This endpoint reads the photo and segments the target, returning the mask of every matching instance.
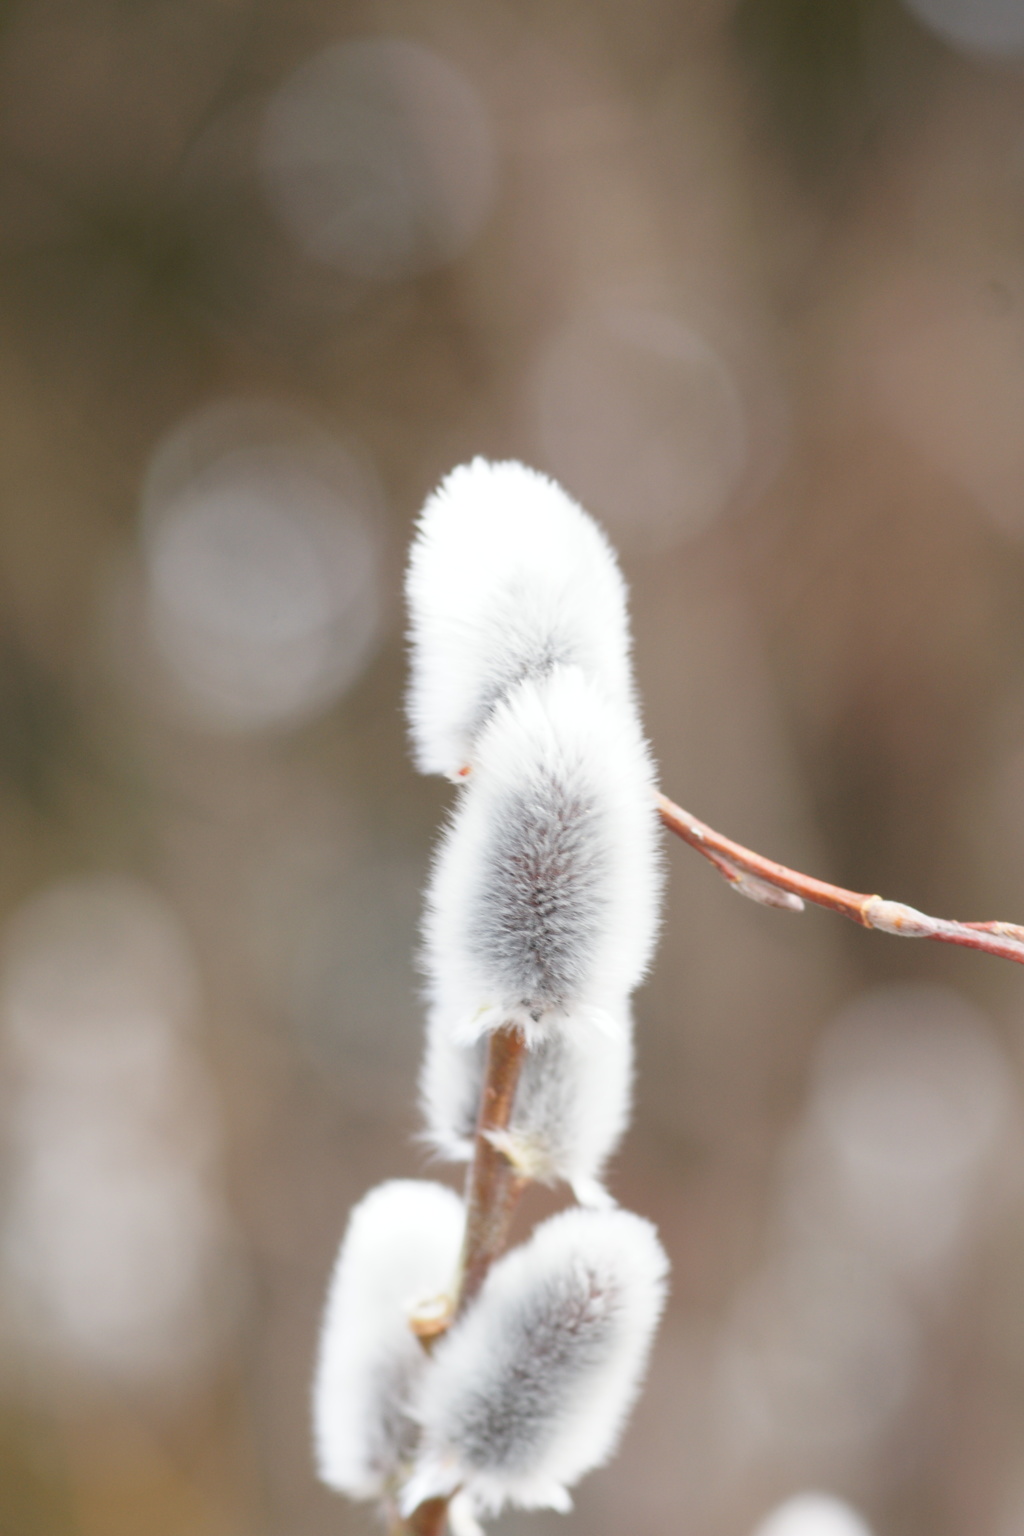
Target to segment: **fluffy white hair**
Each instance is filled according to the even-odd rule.
[[[523,680],[495,709],[478,740],[475,765],[441,844],[427,892],[425,959],[431,996],[452,1012],[455,1035],[468,1041],[505,1023],[519,1024],[531,1044],[570,1023],[586,1019],[614,1030],[610,1006],[629,995],[646,971],[656,934],[662,882],[653,766],[633,711],[611,701],[579,668],[559,666],[543,677]]]
[[[605,1031],[585,1019],[534,1044],[525,1054],[507,1134],[496,1140],[513,1165],[529,1177],[544,1183],[566,1180],[583,1205],[611,1204],[601,1182],[603,1169],[627,1127],[631,1105],[633,1070],[633,1034],[629,1003],[608,1010],[617,1027]],[[427,1142],[443,1157],[462,1162],[471,1156],[486,1062],[486,1038],[467,1044],[454,1031],[451,1010],[436,1002],[429,1011],[426,1051],[420,1083]]]
[[[407,1510],[428,1497],[462,1488],[479,1513],[497,1513],[504,1506],[569,1508],[568,1487],[611,1455],[635,1397],[664,1300],[667,1260],[652,1225],[629,1212],[573,1209],[539,1225],[528,1242],[495,1264],[468,1313],[437,1346],[430,1369],[423,1377],[415,1409],[423,1425],[423,1445],[417,1467],[401,1498]]]
[[[411,675],[407,704],[417,766],[423,771],[459,777],[474,760],[474,742],[496,702],[524,677],[541,676],[557,664],[577,664],[622,706],[634,707],[625,585],[612,549],[598,526],[554,481],[516,462],[491,463],[479,458],[452,471],[428,500],[421,515],[411,551],[406,586],[410,617]]]
[[[757,1529],[755,1536],[871,1536],[869,1528],[849,1505],[830,1495],[813,1492],[806,1492],[793,1497],[775,1510]]]
[[[313,1426],[318,1473],[326,1484],[355,1498],[380,1497],[400,1466],[412,1458],[418,1429],[408,1413],[409,1400],[428,1361],[424,1351],[408,1324],[409,1309],[417,1302],[445,1293],[454,1282],[464,1228],[463,1203],[453,1191],[431,1181],[395,1180],[374,1188],[352,1211],[329,1288],[313,1388]]]

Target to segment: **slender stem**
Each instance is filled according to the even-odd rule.
[[[443,1536],[446,1528],[449,1500],[445,1498],[435,1498],[423,1501],[403,1525],[398,1528],[400,1532],[408,1532],[410,1536]]]
[[[738,892],[762,903],[802,911],[805,900],[839,913],[865,927],[904,937],[924,938],[971,948],[1024,964],[1024,927],[999,921],[976,923],[934,918],[904,904],[832,885],[788,868],[750,850],[713,830],[663,795],[657,795],[658,807],[664,825],[705,856]]]
[[[707,858],[739,893],[764,904],[800,911],[807,901],[839,913],[862,926],[904,937],[924,938],[971,948],[1024,964],[1024,926],[1001,922],[969,923],[931,917],[907,905],[823,882],[769,859],[720,834],[659,793],[657,804],[664,825]],[[505,1248],[517,1204],[526,1182],[494,1144],[493,1133],[507,1130],[526,1047],[521,1030],[509,1024],[491,1034],[473,1154],[466,1185],[466,1230],[456,1293],[448,1316],[428,1319],[416,1328],[428,1348],[478,1293],[489,1270]],[[399,1529],[413,1536],[445,1536],[449,1499],[433,1498],[422,1503]]]
[[[478,1292],[491,1266],[504,1250],[515,1210],[527,1180],[513,1169],[504,1153],[493,1144],[491,1136],[508,1128],[526,1047],[522,1032],[516,1026],[504,1026],[490,1035],[488,1058],[476,1132],[473,1158],[468,1172],[466,1192],[466,1226],[455,1315],[459,1314]]]
[[[492,1143],[492,1134],[508,1130],[526,1048],[524,1036],[517,1026],[507,1025],[491,1033],[473,1151],[466,1184],[466,1227],[455,1295],[448,1317],[431,1321],[428,1327],[416,1328],[425,1347],[430,1347],[478,1293],[491,1266],[504,1250],[519,1199],[528,1180],[513,1169],[505,1154]],[[399,1529],[411,1536],[445,1536],[449,1499],[433,1498],[422,1502]]]

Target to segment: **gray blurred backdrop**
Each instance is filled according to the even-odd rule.
[[[414,1100],[421,1025],[414,957],[421,885],[448,788],[413,776],[404,741],[401,569],[412,516],[441,473],[474,453],[518,457],[554,473],[609,529],[630,581],[645,716],[668,793],[727,833],[814,874],[954,917],[1024,917],[1024,6],[1011,0],[8,0],[0,19],[0,1529],[7,1536],[366,1536],[373,1520],[315,1485],[306,1403],[321,1297],[349,1205],[375,1181],[424,1171]],[[640,999],[636,1119],[611,1180],[621,1201],[658,1221],[673,1261],[673,1293],[647,1389],[617,1461],[582,1485],[572,1517],[508,1518],[499,1530],[540,1536],[746,1536],[775,1499],[820,1486],[860,1504],[881,1536],[1024,1536],[1024,974],[1005,962],[865,933],[831,915],[775,913],[738,900],[700,859],[677,843],[659,962]],[[524,1223],[555,1204],[534,1194]]]

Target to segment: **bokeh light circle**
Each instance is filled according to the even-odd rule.
[[[741,481],[748,457],[748,433],[745,410],[736,381],[722,357],[703,337],[672,315],[641,309],[609,308],[578,317],[551,339],[542,357],[536,381],[536,408],[544,465],[609,526],[616,538],[654,547],[667,546],[703,531],[722,511]]]
[[[306,255],[364,281],[389,281],[412,277],[461,255],[479,232],[491,208],[496,176],[493,137],[488,116],[477,90],[454,64],[433,50],[407,39],[378,37],[336,44],[303,63],[282,83],[268,107],[260,144],[260,163],[271,205]]]
[[[951,45],[967,52],[999,57],[1024,56],[1024,9],[1019,0],[905,0],[907,7],[921,23]]]
[[[358,677],[372,654],[379,632],[378,550],[372,518],[372,496],[360,471],[342,447],[296,414],[256,405],[226,401],[186,421],[157,449],[144,492],[142,532],[147,624],[154,647],[198,720],[216,729],[246,731],[293,724],[327,706]]]

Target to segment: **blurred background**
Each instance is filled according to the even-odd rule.
[[[441,474],[474,453],[519,457],[553,473],[603,521],[632,583],[639,687],[668,793],[728,834],[820,876],[952,917],[1024,919],[1024,13],[1014,0],[10,0],[0,16],[0,1523],[4,1536],[363,1536],[374,1520],[315,1485],[306,1406],[319,1309],[348,1208],[374,1182],[424,1171],[414,1099],[421,1026],[414,961],[420,892],[448,787],[413,776],[404,740],[401,570],[412,517]],[[673,1294],[648,1385],[618,1460],[583,1484],[572,1517],[506,1518],[500,1533],[745,1536],[779,1498],[817,1486],[854,1501],[881,1536],[1024,1536],[1024,973],[1001,960],[868,934],[830,914],[772,912],[738,900],[701,859],[677,843],[659,963],[640,999],[636,1120],[611,1179],[620,1201],[658,1221],[674,1264]]]

